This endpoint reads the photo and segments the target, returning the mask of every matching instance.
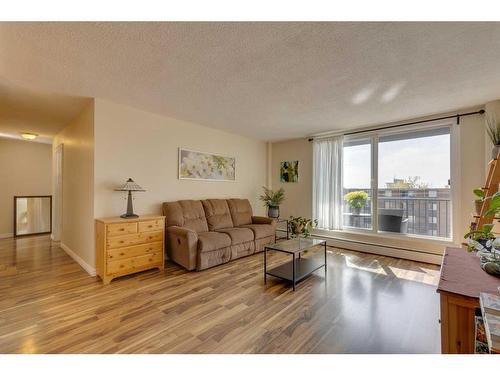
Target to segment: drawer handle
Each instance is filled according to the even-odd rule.
[[[125,266],[122,264],[121,263],[120,268],[123,268]]]
[[[124,228],[120,228],[120,231],[124,231],[126,229]]]
[[[125,255],[122,251],[120,254],[121,256]]]
[[[149,250],[153,250],[153,248],[151,247],[149,247]]]
[[[122,241],[121,239],[120,243],[124,243],[123,239]]]
[[[148,225],[149,228],[152,228],[154,226],[152,225]]]

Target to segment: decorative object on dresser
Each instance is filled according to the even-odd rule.
[[[285,194],[283,187],[276,191],[274,191],[264,186],[263,187],[264,193],[259,198],[264,204],[267,208],[267,215],[271,218],[278,219],[280,214],[279,208],[280,204],[285,200],[284,192]]]
[[[475,349],[475,319],[476,309],[480,308],[479,297],[481,292],[496,293],[499,283],[498,279],[482,271],[480,265],[480,259],[476,256],[467,252],[462,248],[455,248],[447,247],[444,253],[439,283],[437,291],[440,295],[441,350],[443,354],[473,354]]]
[[[130,177],[123,185],[116,189],[114,190],[117,191],[126,191],[128,192],[127,203],[127,213],[120,216],[122,218],[138,218],[139,216],[135,214],[134,214],[133,210],[132,197],[132,191],[137,191],[144,192],[145,190],[133,181]]]
[[[153,268],[164,269],[164,240],[165,216],[142,216],[135,219],[109,218],[96,220],[96,264],[97,274],[102,280],[104,284],[109,284],[114,278]]]

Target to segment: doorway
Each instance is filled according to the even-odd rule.
[[[63,209],[62,205],[63,185],[63,153],[64,145],[60,143],[56,148],[54,156],[54,195],[53,218],[53,222],[52,241],[61,241],[62,223],[62,217]]]

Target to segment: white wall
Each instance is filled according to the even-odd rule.
[[[296,139],[272,144],[272,184],[273,190],[284,186],[286,193],[286,199],[281,208],[282,216],[286,217],[290,215],[312,217],[312,144],[306,139]],[[477,115],[468,117],[462,117],[459,126],[459,144],[460,160],[453,160],[458,166],[459,177],[455,187],[459,190],[457,210],[458,227],[456,231],[455,242],[460,243],[470,224],[474,197],[472,190],[483,185],[485,178],[485,159],[484,116]],[[335,232],[334,236],[338,238],[396,247],[439,254],[441,254],[446,244],[435,242],[401,238],[402,237],[391,238],[361,234],[342,232]],[[280,162],[286,160],[299,160],[299,183],[280,183],[279,178],[279,172]],[[343,246],[363,251],[367,249],[344,242]],[[474,111],[481,108],[469,108],[459,112]],[[413,259],[425,259],[420,256]],[[429,258],[425,258],[426,261],[434,261]],[[412,259],[411,255],[405,257]],[[439,260],[436,256],[433,260]]]
[[[0,138],[0,238],[9,237],[13,235],[13,218],[14,212],[13,197],[16,195],[51,195],[51,145],[27,141]]]
[[[59,144],[64,144],[63,159],[63,189],[61,246],[90,273],[95,273],[94,214],[94,103],[92,102],[54,138],[53,147],[53,153]]]
[[[145,193],[134,193],[134,211],[140,215],[161,213],[161,202],[185,199],[221,198],[235,197],[249,198],[256,214],[264,214],[265,211],[258,199],[262,186],[266,185],[267,173],[267,143],[235,135],[198,125],[150,113],[97,98],[95,103],[95,190],[94,213],[96,218],[120,215],[126,211],[125,193],[113,191],[117,186],[124,183],[130,177],[145,189]],[[220,182],[185,180],[178,180],[178,147],[208,152],[219,153],[236,157],[236,182]]]

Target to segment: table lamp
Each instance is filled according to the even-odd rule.
[[[144,192],[145,190],[137,184],[130,178],[123,185],[116,189],[114,190],[117,191],[128,191],[127,208],[127,212],[119,217],[124,218],[135,218],[139,217],[138,215],[134,214],[133,210],[132,197],[132,191],[139,191]]]

